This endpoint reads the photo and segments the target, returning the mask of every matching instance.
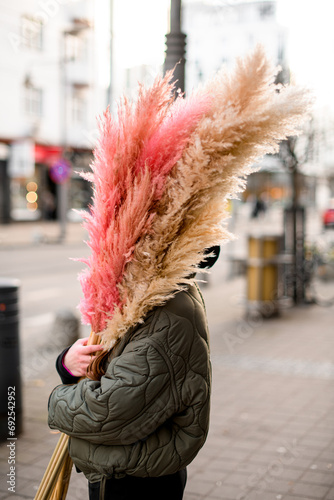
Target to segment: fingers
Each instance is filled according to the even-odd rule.
[[[87,367],[95,356],[93,355],[96,353],[103,350],[104,348],[101,344],[93,345],[87,345],[89,337],[85,337],[77,340],[66,353],[63,362],[73,375],[78,376],[85,375]]]
[[[83,348],[82,352],[85,354],[90,354],[95,352],[100,351],[104,349],[102,345],[99,344],[95,345],[83,346]]]
[[[85,348],[81,351],[85,354],[89,354],[95,352],[100,351],[104,349],[104,347],[100,344],[87,345],[87,343],[90,337],[85,337],[87,338],[78,339],[76,342],[76,344],[81,346]]]
[[[75,342],[78,343],[80,345],[87,345],[87,343],[89,339],[89,337],[84,337],[86,338],[80,338]]]

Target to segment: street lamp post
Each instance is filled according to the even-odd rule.
[[[177,82],[175,87],[178,88],[183,92],[185,91],[185,57],[186,35],[181,30],[181,0],[171,0],[170,23],[170,32],[166,36],[166,46],[167,44],[166,56],[164,66],[164,72],[174,69],[174,73],[173,82]]]
[[[296,141],[296,137],[290,137],[281,143],[280,154],[283,162],[289,171],[291,178],[292,198],[290,207],[286,208],[284,212],[285,246],[286,250],[291,250],[293,259],[290,279],[292,287],[292,297],[295,305],[305,303],[305,297],[306,278],[305,271],[305,252],[304,248],[305,240],[305,208],[301,206],[299,198],[300,184],[299,161],[295,151]]]
[[[110,80],[108,89],[107,94],[107,106],[110,105],[110,109],[112,108],[112,104],[113,84],[113,73],[114,69],[113,66],[114,62],[113,57],[113,26],[114,8],[114,4],[113,0],[110,0],[109,7],[109,21],[110,29],[109,33],[110,37],[109,44],[110,42],[110,46],[109,53],[110,51],[109,65],[110,63],[109,72],[109,76]]]
[[[64,31],[60,40],[60,58],[59,62],[60,66],[60,100],[61,104],[60,109],[60,125],[61,129],[60,133],[61,137],[61,141],[64,151],[67,146],[67,90],[66,67],[67,60],[66,59],[66,40],[67,32]],[[64,243],[66,239],[67,220],[68,200],[68,181],[57,183],[57,215],[60,227],[60,231],[58,239],[59,243]]]

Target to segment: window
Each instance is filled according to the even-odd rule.
[[[21,19],[21,35],[23,44],[26,48],[38,50],[42,50],[43,42],[43,25],[41,21],[32,17],[28,16],[23,16]]]
[[[71,109],[71,116],[73,123],[82,124],[86,122],[87,101],[86,96],[86,92],[85,88],[79,88],[74,86],[72,90]]]
[[[259,10],[260,18],[263,20],[265,20],[271,17],[274,17],[275,15],[275,7],[273,3],[268,3],[270,2],[266,3],[263,3],[259,5]]]
[[[71,61],[79,61],[83,62],[87,61],[88,43],[87,38],[82,34],[77,34],[67,33],[66,36],[66,60]]]
[[[42,89],[31,86],[26,86],[25,89],[24,103],[25,113],[30,116],[38,117],[42,116],[42,105],[43,93]]]

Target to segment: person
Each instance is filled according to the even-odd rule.
[[[263,214],[264,215],[266,211],[266,205],[263,196],[259,197],[258,195],[256,198],[256,199],[252,212],[251,216],[252,218],[256,218],[261,214]]]
[[[164,304],[151,310],[142,323],[132,327],[107,355],[102,357],[104,366],[99,380],[82,376],[89,374],[93,365],[91,354],[96,358],[103,348],[99,345],[87,346],[87,339],[80,339],[58,356],[56,366],[63,384],[55,388],[49,397],[49,426],[70,435],[69,451],[78,472],[82,471],[88,479],[90,500],[104,499],[129,500],[137,497],[149,500],[182,500],[187,478],[187,467],[196,456],[206,440],[209,426],[211,383],[211,370],[207,322],[204,302],[197,285],[193,284],[178,293]],[[212,267],[220,254],[217,246],[203,262],[201,267]]]

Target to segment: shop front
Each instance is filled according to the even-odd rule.
[[[8,164],[10,191],[9,203],[10,207],[10,221],[19,221],[58,220],[61,216],[61,193],[62,185],[66,185],[66,217],[70,220],[74,220],[75,216],[72,209],[87,209],[91,195],[91,189],[89,183],[80,176],[79,172],[88,171],[92,156],[91,150],[64,149],[60,147],[41,144],[33,144],[21,141],[11,145],[11,152]]]

